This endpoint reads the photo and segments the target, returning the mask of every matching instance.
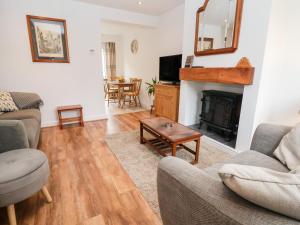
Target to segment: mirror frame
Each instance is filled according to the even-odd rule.
[[[204,5],[197,10],[196,19],[195,41],[194,46],[194,54],[197,56],[201,56],[219,54],[232,53],[236,51],[238,47],[240,30],[241,29],[241,25],[243,6],[244,0],[237,0],[236,8],[235,23],[233,37],[232,47],[226,48],[214,49],[208,50],[198,51],[198,39],[199,29],[200,13],[205,11],[206,8],[210,0],[205,0],[205,1]]]

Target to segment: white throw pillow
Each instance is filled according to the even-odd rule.
[[[17,111],[18,109],[11,96],[9,92],[0,91],[0,112],[8,112]]]
[[[270,169],[251,166],[231,164],[226,164],[219,171],[219,175],[227,187],[229,187],[232,191],[251,202],[278,213],[300,220],[300,175],[298,174],[285,173],[276,171]]]
[[[290,171],[289,173],[294,174],[299,174],[300,176],[300,166],[297,166],[295,169]]]
[[[279,160],[291,170],[293,170],[298,166],[300,165],[300,123],[299,123],[287,134],[284,136],[279,145],[273,153],[275,157]]]

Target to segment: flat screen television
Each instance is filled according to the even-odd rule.
[[[182,65],[182,55],[174,55],[172,56],[168,56],[160,57],[159,74],[159,80],[162,81],[166,81],[175,83],[180,81],[179,76],[179,72]]]

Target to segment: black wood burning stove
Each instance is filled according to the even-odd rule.
[[[236,137],[238,128],[241,106],[242,98],[242,94],[212,90],[203,91],[203,98],[201,99],[202,103],[202,111],[200,117],[200,128],[203,124],[207,124],[207,129],[212,129],[217,131],[223,135],[229,142],[232,138]]]

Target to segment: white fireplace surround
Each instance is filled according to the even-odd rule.
[[[199,107],[195,103],[199,102],[201,91],[210,89],[234,92],[239,93],[243,93],[243,99],[236,148],[239,151],[248,150],[250,147],[253,131],[256,125],[255,116],[264,58],[265,48],[268,32],[269,14],[272,2],[263,0],[259,4],[245,0],[244,7],[239,44],[238,50],[233,54],[227,54],[211,56],[196,57],[194,61],[194,66],[217,67],[232,67],[243,57],[247,57],[255,69],[253,85],[245,86],[240,86],[221,84],[204,83],[189,81],[181,81],[181,88],[179,121],[185,125],[192,125],[199,121]],[[189,55],[193,55],[195,19],[195,13],[201,2],[192,0],[187,0],[185,7],[185,15],[183,45],[183,61]],[[260,17],[253,17],[253,12],[257,13]]]
[[[252,136],[257,126],[261,123],[270,123],[286,125],[294,125],[300,121],[299,113],[300,105],[299,101],[300,97],[299,87],[300,85],[300,69],[297,56],[300,50],[299,37],[300,39],[300,33],[299,29],[295,29],[300,18],[297,8],[300,8],[300,1],[292,0],[280,1],[282,0],[262,0],[258,1],[248,0],[244,0],[244,5],[239,44],[238,49],[235,53],[231,54],[197,57],[194,61],[194,66],[215,67],[232,67],[241,57],[247,57],[255,69],[253,85],[245,86],[237,86],[186,81],[182,81],[180,101],[180,122],[186,125],[191,125],[196,123],[198,119],[199,108],[195,103],[199,101],[200,95],[202,90],[211,89],[243,93],[243,98],[237,142],[236,149],[238,151],[250,150]],[[185,0],[185,13],[183,45],[183,60],[189,55],[193,55],[195,22],[195,12],[204,1]]]
[[[244,91],[244,87],[240,85],[215,84],[213,83],[206,83],[190,81],[182,81],[181,88],[181,97],[183,97],[184,96],[186,91],[188,91],[188,96],[189,102],[193,102],[193,104],[189,104],[189,107],[187,111],[189,112],[189,116],[188,116],[187,120],[183,121],[181,116],[180,118],[180,122],[186,125],[191,125],[199,123],[199,114],[200,116],[202,106],[201,101],[202,95],[202,91],[207,90],[217,90],[236,93],[241,93],[242,95]],[[206,141],[210,141],[213,144],[217,144],[219,148],[220,147],[225,148],[231,148],[211,139],[206,137]],[[182,106],[181,104],[180,107]]]

